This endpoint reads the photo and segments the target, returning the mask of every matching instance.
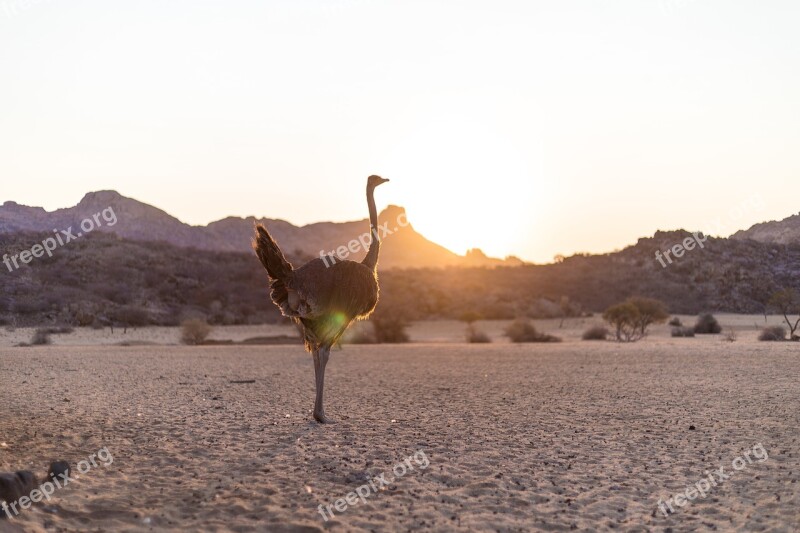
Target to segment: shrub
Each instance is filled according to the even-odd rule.
[[[526,318],[520,318],[511,323],[505,330],[505,334],[515,343],[536,343],[561,342],[560,338],[550,335],[538,332],[531,321]]]
[[[758,338],[759,341],[786,341],[786,329],[782,326],[770,326],[763,329],[760,334]]]
[[[191,345],[198,345],[203,343],[211,332],[211,328],[204,320],[196,319],[190,319],[182,322],[182,333],[181,340],[184,344]]]
[[[681,320],[677,317],[673,317],[669,322],[668,324],[671,326],[676,327],[682,327],[683,325]]]
[[[699,316],[699,317],[694,327],[694,332],[698,334],[717,334],[721,333],[722,329],[715,317],[711,314],[707,313]]]
[[[410,339],[406,331],[408,324],[404,319],[386,314],[372,318],[371,321],[373,326],[375,343],[408,343]]]
[[[490,337],[485,333],[477,328],[474,324],[470,323],[468,327],[467,326],[466,338],[469,343],[491,343]]]
[[[50,345],[51,343],[50,333],[45,328],[37,329],[31,339],[30,344],[33,345]]]
[[[602,326],[593,326],[584,332],[582,336],[582,340],[607,340],[608,336],[610,335],[610,331],[606,327]]]
[[[624,302],[610,307],[604,312],[603,317],[614,329],[617,341],[634,342],[646,336],[648,327],[655,323],[665,322],[669,316],[664,303],[654,299],[638,298],[630,298]]]
[[[632,342],[640,339],[637,326],[640,314],[636,306],[629,302],[625,302],[611,307],[604,312],[603,317],[615,330],[615,338],[619,341]]]
[[[671,337],[695,337],[695,329],[688,327],[674,327],[671,332]]]
[[[736,341],[738,337],[736,331],[733,329],[729,329],[725,334],[722,339],[729,342],[734,342]]]
[[[669,317],[667,310],[666,304],[656,299],[636,297],[628,299],[639,311],[638,327],[640,336],[643,337],[647,335],[647,328],[652,324],[665,322]]]

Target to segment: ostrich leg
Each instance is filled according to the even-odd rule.
[[[316,389],[316,395],[314,411],[313,413],[314,419],[323,424],[332,422],[325,414],[323,404],[323,400],[324,378],[325,370],[330,354],[330,347],[323,346],[313,352],[314,363],[315,367]]]

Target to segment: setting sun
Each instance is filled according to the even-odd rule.
[[[434,116],[400,141],[385,165],[385,174],[393,179],[392,202],[407,206],[409,217],[416,229],[431,239],[460,254],[472,248],[480,248],[489,255],[504,257],[513,253],[528,228],[534,227],[544,197],[535,194],[535,190],[542,187],[541,170],[541,146],[534,140],[530,146],[517,146],[497,123],[453,113]]]

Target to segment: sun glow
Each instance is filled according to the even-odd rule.
[[[534,138],[529,146],[516,146],[498,125],[458,116],[444,116],[427,123],[400,143],[390,160],[386,174],[397,188],[393,194],[407,210],[409,219],[417,230],[430,239],[461,255],[471,248],[479,248],[491,256],[504,257],[519,249],[534,225],[541,199],[534,194],[534,189],[541,186],[541,143]]]

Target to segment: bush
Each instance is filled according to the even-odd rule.
[[[50,345],[51,343],[50,333],[45,328],[41,328],[36,330],[30,342],[31,345]]]
[[[197,319],[192,319],[182,322],[182,333],[181,340],[184,344],[191,345],[199,345],[203,343],[211,332],[212,328],[203,320]]]
[[[470,323],[467,329],[466,336],[467,342],[472,343],[491,343],[490,337],[485,333],[477,328],[474,324]]]
[[[694,332],[698,334],[717,334],[721,333],[722,329],[715,317],[711,314],[706,313],[699,316],[699,317],[694,327]]]
[[[410,341],[409,335],[406,333],[407,323],[404,319],[385,314],[378,317],[373,317],[371,320],[374,332],[374,338],[376,343],[406,343]]]
[[[671,332],[671,337],[695,337],[695,329],[688,327],[674,327]]]
[[[608,336],[610,335],[610,331],[606,327],[602,326],[594,326],[584,332],[582,336],[582,340],[607,340]]]
[[[683,325],[681,320],[677,317],[673,317],[669,322],[668,324],[671,326],[676,327],[682,327]]]
[[[526,318],[522,318],[516,320],[506,327],[505,334],[515,343],[536,343],[561,342],[560,338],[551,335],[540,333],[536,330],[532,322]]]
[[[604,312],[603,317],[614,328],[615,336],[618,341],[633,342],[646,336],[648,327],[655,323],[665,322],[669,316],[665,304],[657,300],[648,298],[630,298],[624,302],[610,307]]]
[[[640,314],[636,306],[629,302],[625,302],[611,307],[604,312],[603,317],[615,330],[615,338],[619,341],[632,342],[638,340],[640,337],[637,326]]]
[[[763,329],[760,334],[758,338],[759,341],[786,341],[786,329],[782,326],[770,326]]]

